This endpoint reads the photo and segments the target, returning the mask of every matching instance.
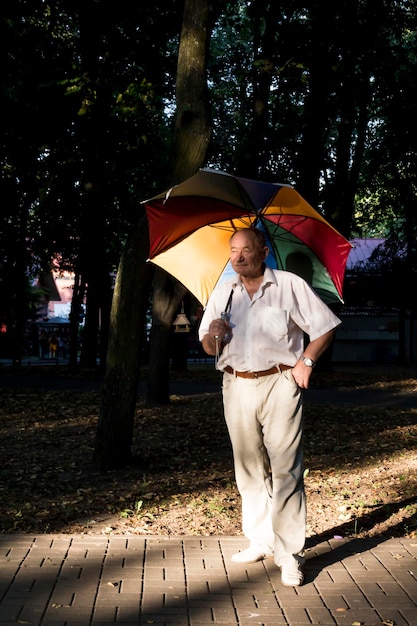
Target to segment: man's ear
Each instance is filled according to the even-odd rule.
[[[269,253],[269,248],[267,247],[266,246],[263,250],[263,259],[265,260],[267,257]]]

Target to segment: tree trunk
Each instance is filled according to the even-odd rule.
[[[253,44],[254,56],[254,61],[252,69],[252,81],[253,95],[251,124],[239,151],[238,169],[239,175],[249,178],[257,178],[270,170],[270,101],[272,80],[278,70],[276,63],[277,56],[276,51],[276,37],[277,25],[282,17],[282,8],[280,3],[265,3],[253,3],[248,9],[253,28],[254,38]]]
[[[131,460],[134,417],[140,370],[140,356],[149,292],[150,266],[146,264],[149,248],[147,223],[145,219],[133,234],[124,251],[118,271],[112,305],[105,381],[96,436],[94,459],[102,470],[125,467]],[[175,157],[173,168],[173,180],[179,180],[193,174],[203,162],[210,135],[207,112],[208,102],[205,67],[209,36],[208,22],[210,13],[210,0],[185,0],[184,20],[179,52],[177,90],[178,104]],[[185,289],[174,285],[168,296],[156,301],[166,282],[159,271],[155,281],[154,310],[159,312],[155,327],[162,331],[161,340],[154,340],[154,345],[167,346],[164,342]],[[163,351],[164,363],[160,363],[160,358],[154,348],[150,361],[151,378],[148,399],[153,401],[153,396],[169,398],[169,356]]]
[[[82,345],[80,355],[80,366],[85,367],[93,368],[97,366],[98,347],[99,307],[99,302],[100,296],[98,288],[98,283],[96,279],[91,280],[87,279],[88,286],[87,290],[86,307],[85,321],[82,333]]]
[[[101,267],[94,267],[94,271],[88,270],[86,280],[88,287],[87,291],[85,323],[83,330],[83,343],[80,358],[80,365],[84,367],[97,367],[98,360],[100,370],[105,371],[106,354],[104,352],[105,348],[107,351],[109,326],[109,313],[111,305],[111,287],[110,272],[106,264],[106,259],[104,254],[100,254],[98,258],[102,258],[103,262]]]
[[[208,0],[186,0],[185,4],[181,37],[178,57],[176,91],[177,104],[173,164],[171,184],[175,184],[193,175],[204,162],[211,135],[211,129],[209,121],[209,105],[206,74],[206,64],[208,47],[211,31],[209,27],[211,4]],[[157,270],[155,274],[153,300],[153,322],[151,336],[147,401],[150,406],[169,403],[169,380],[170,336],[172,324],[181,302],[186,292],[185,288],[161,271]]]
[[[321,3],[317,3],[310,10],[311,32],[310,54],[311,54],[309,87],[303,112],[302,140],[299,147],[298,164],[298,176],[297,189],[306,199],[310,203],[317,208],[319,199],[319,183],[324,159],[325,145],[330,115],[329,106],[329,93],[331,89],[332,70],[331,66],[332,62],[331,49],[332,43],[330,34],[335,26],[335,8]]]
[[[150,345],[149,376],[146,401],[148,406],[165,405],[169,403],[169,370],[172,342],[171,344],[172,323],[178,310],[178,305],[186,294],[186,289],[178,281],[174,281],[166,272],[157,268],[155,272],[153,295],[152,322]]]
[[[75,367],[78,363],[79,335],[79,325],[85,294],[85,285],[79,273],[75,274],[73,294],[71,304],[70,325],[69,365]]]
[[[95,442],[94,461],[104,470],[126,467],[132,459],[132,442],[134,417],[140,373],[140,358],[152,271],[150,265],[146,263],[149,247],[147,222],[144,218],[133,233],[124,250],[118,270],[111,311],[107,366]]]

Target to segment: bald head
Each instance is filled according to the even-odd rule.
[[[264,262],[268,253],[268,248],[266,245],[264,235],[260,230],[253,228],[237,230],[230,238],[230,258],[231,264],[235,272],[246,278],[257,278],[263,275],[264,267]]]

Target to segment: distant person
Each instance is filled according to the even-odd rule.
[[[58,356],[63,359],[66,357],[66,342],[65,338],[61,335],[58,335]]]
[[[57,358],[58,358],[58,340],[56,335],[52,333],[52,335],[49,342],[49,355],[50,359]]]
[[[235,231],[230,240],[230,260],[235,276],[217,286],[210,297],[199,328],[199,338],[207,354],[218,357],[217,366],[224,374],[222,388],[224,413],[232,445],[237,485],[242,499],[242,531],[249,541],[248,548],[231,556],[234,562],[244,564],[254,563],[271,556],[280,570],[283,585],[296,586],[302,585],[306,526],[306,511],[303,475],[303,390],[308,388],[314,365],[330,343],[340,321],[302,277],[283,270],[272,270],[265,265],[268,250],[263,233],[254,228]],[[309,334],[311,342],[304,348],[304,333]]]
[[[49,338],[45,330],[41,330],[39,337],[39,341],[40,357],[41,359],[45,359],[49,357]]]

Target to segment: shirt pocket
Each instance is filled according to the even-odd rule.
[[[260,326],[263,333],[272,337],[276,340],[287,337],[288,333],[288,315],[287,311],[278,309],[271,307],[265,307],[260,313]]]

